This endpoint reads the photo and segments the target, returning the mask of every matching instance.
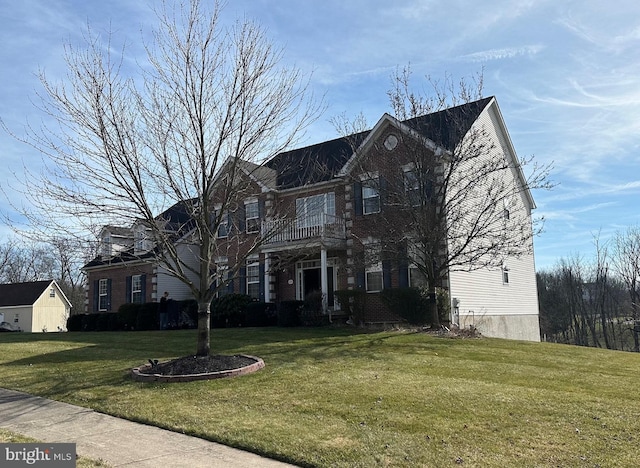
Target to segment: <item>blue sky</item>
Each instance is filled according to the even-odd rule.
[[[551,192],[534,192],[538,215],[546,218],[544,231],[535,241],[537,268],[552,267],[560,257],[592,254],[594,234],[604,240],[628,226],[640,224],[640,18],[640,4],[636,1],[552,1],[372,0],[231,0],[223,15],[228,22],[243,16],[257,20],[266,28],[272,40],[285,48],[285,60],[312,74],[312,91],[325,96],[328,110],[308,131],[307,144],[337,137],[330,119],[340,114],[354,116],[362,112],[372,126],[389,107],[386,94],[394,68],[411,63],[416,79],[427,74],[437,79],[448,73],[455,78],[472,76],[484,68],[485,95],[496,96],[518,155],[533,156],[541,163],[554,161],[553,179],[558,185]],[[130,54],[142,56],[141,36],[152,29],[155,18],[146,0],[0,0],[0,116],[12,130],[20,135],[26,122],[38,123],[42,116],[32,103],[41,89],[36,73],[43,68],[53,80],[64,76],[63,43],[80,43],[87,21],[95,32],[113,31],[116,41],[128,41]],[[5,188],[24,165],[38,167],[41,155],[0,130],[0,184]],[[0,211],[9,211],[8,203],[0,197]],[[0,242],[10,233],[0,226]]]

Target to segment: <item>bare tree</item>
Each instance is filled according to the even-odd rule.
[[[384,198],[385,205],[393,207],[377,227],[381,233],[394,233],[388,238],[401,240],[405,245],[399,247],[397,242],[382,245],[393,256],[404,248],[409,259],[426,278],[432,298],[437,288],[445,285],[448,273],[455,270],[471,271],[484,268],[501,267],[506,258],[517,258],[532,252],[532,239],[536,232],[522,199],[528,197],[529,190],[550,188],[549,176],[550,166],[539,166],[531,159],[522,160],[515,155],[507,156],[488,128],[475,122],[481,109],[487,102],[482,100],[483,78],[481,72],[470,82],[462,78],[457,84],[448,76],[441,82],[427,78],[434,91],[413,92],[410,67],[397,70],[392,77],[392,88],[388,93],[394,116],[410,130],[400,134],[402,153],[389,163],[395,167],[373,167],[373,172],[385,175],[379,178],[381,185],[374,187]],[[353,125],[339,120],[333,124],[344,134],[360,135],[364,120],[359,116]],[[432,323],[439,324],[435,301],[433,301]],[[372,170],[371,161],[362,160],[362,171]],[[412,226],[408,231],[397,232],[400,226]],[[397,164],[401,164],[408,170],[398,171]],[[361,143],[356,137],[354,147]]]
[[[633,334],[634,340],[634,350],[640,353],[640,331],[636,325],[640,323],[640,226],[629,227],[625,232],[618,232],[614,238],[613,243],[613,261],[616,272],[628,291],[630,302],[630,310],[631,316],[634,322]]]
[[[173,6],[164,2],[157,12],[159,26],[146,48],[148,61],[137,75],[129,74],[125,48],[116,54],[110,38],[105,44],[88,32],[86,49],[67,46],[65,59],[69,70],[65,82],[58,84],[41,75],[45,92],[42,107],[55,126],[32,129],[26,141],[47,155],[48,165],[41,178],[30,177],[26,192],[31,203],[39,209],[33,222],[42,223],[42,211],[55,212],[59,217],[50,219],[47,228],[68,228],[68,223],[59,223],[62,215],[87,228],[108,224],[142,223],[154,242],[156,259],[172,275],[187,284],[198,303],[197,356],[210,354],[210,302],[215,293],[214,259],[221,254],[216,235],[220,226],[226,223],[225,215],[241,197],[247,174],[260,170],[260,162],[290,146],[318,113],[319,107],[308,93],[308,83],[297,69],[281,67],[282,50],[272,46],[261,27],[251,21],[239,21],[228,29],[220,23],[220,2],[216,1],[209,10],[201,0],[192,0]],[[189,217],[178,226],[173,219],[159,219],[156,214],[171,206],[179,206]],[[178,245],[188,246],[197,259],[195,265],[186,260]],[[242,250],[244,256],[252,252],[257,245]]]

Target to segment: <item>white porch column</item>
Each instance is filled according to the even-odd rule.
[[[265,254],[264,267],[264,302],[270,302],[270,258],[269,253]]]
[[[322,304],[322,308],[324,313],[326,313],[328,308],[328,289],[327,266],[327,252],[323,245],[321,248],[321,282]]]

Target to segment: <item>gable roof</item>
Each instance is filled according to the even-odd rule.
[[[52,280],[46,280],[44,281],[29,282],[8,284],[0,284],[0,307],[23,306],[32,305],[53,282]]]
[[[383,121],[391,121],[397,126],[403,125],[407,128],[432,141],[435,145],[451,151],[466,134],[484,109],[495,98],[489,97],[400,122],[386,113],[372,129],[344,137],[281,153],[268,161],[265,165],[277,171],[277,189],[284,189],[308,185],[329,180],[343,173],[345,166],[354,155],[354,150],[365,144],[368,138],[374,134]]]

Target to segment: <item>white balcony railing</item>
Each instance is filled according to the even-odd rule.
[[[335,215],[320,214],[301,218],[288,218],[267,221],[263,221],[261,230],[263,241],[266,244],[308,240],[320,238],[325,239],[345,239],[346,235],[344,219],[335,216]]]

